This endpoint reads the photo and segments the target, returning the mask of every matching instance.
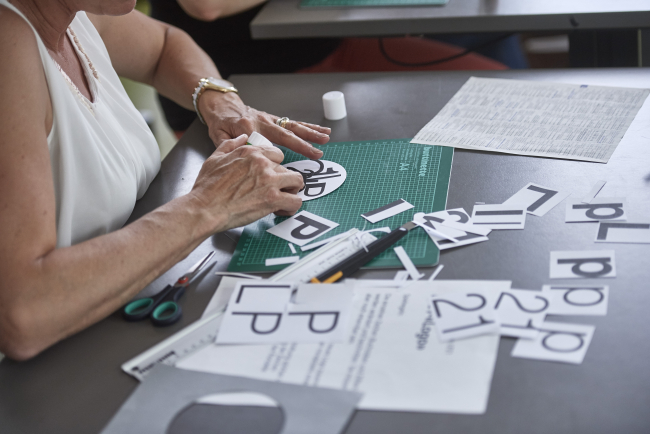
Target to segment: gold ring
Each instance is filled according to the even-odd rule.
[[[289,118],[287,117],[281,117],[276,120],[276,124],[282,128],[286,128],[286,124],[289,122]]]

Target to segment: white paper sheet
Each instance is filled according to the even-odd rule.
[[[551,322],[546,321],[542,325],[540,332],[535,339],[520,339],[516,342],[511,355],[515,357],[532,359],[553,361],[576,364],[582,363],[592,338],[595,328],[594,326]]]
[[[352,293],[348,288],[335,285],[325,287],[318,285],[301,284],[296,292],[295,300],[291,301],[293,285],[273,282],[238,282],[231,296],[216,340],[217,344],[263,344],[287,342],[339,342],[345,339]]]
[[[347,177],[347,172],[340,164],[329,161],[323,160],[302,160],[282,165],[287,169],[295,171],[301,174],[304,180],[305,186],[297,195],[304,201],[320,198],[336,190],[343,184]]]
[[[607,278],[616,276],[615,252],[612,250],[596,250],[592,251],[550,251],[550,278]]]
[[[550,296],[544,292],[538,291],[515,289],[511,289],[502,291],[495,304],[495,309],[500,325],[500,335],[505,336],[516,337],[528,339],[536,338],[539,333],[537,329],[541,326],[550,307]]]
[[[484,205],[475,205],[473,209],[472,218],[473,225],[480,225],[495,230],[524,229],[526,217],[526,208],[520,205],[500,204],[488,204]]]
[[[526,208],[527,213],[537,216],[543,216],[571,194],[568,192],[564,192],[539,185],[540,184],[529,183],[523,188],[503,203],[503,204],[519,206]]]
[[[550,306],[547,313],[561,315],[595,315],[602,316],[607,314],[607,309],[609,297],[609,287],[606,285],[544,285],[543,292],[549,294],[550,300]]]
[[[337,227],[339,224],[306,211],[302,211],[280,223],[268,229],[267,232],[300,246],[304,245]]]
[[[382,281],[356,281],[347,279],[345,285],[355,284],[355,296],[346,343],[327,344],[231,345],[211,345],[182,360],[177,367],[202,371],[252,377],[266,380],[358,391],[364,393],[359,409],[480,414],[485,412],[499,341],[498,335],[487,335],[446,344],[439,343],[435,336],[431,299],[432,293],[441,294],[455,292],[478,285],[485,289],[491,289],[496,293],[511,286],[509,282],[489,281],[417,281],[402,289],[396,287],[400,282],[387,281],[392,287],[378,287]]]
[[[638,243],[645,244],[650,243],[650,223],[648,222],[639,223],[627,222],[600,222],[595,241],[597,242],[612,243]]]
[[[471,77],[437,115],[417,133],[412,143],[447,146],[504,153],[600,162],[606,163],[614,151],[650,92],[646,89],[622,88]]]
[[[567,201],[566,210],[565,222],[569,223],[576,222],[620,221],[624,221],[627,219],[626,210],[627,206],[625,198],[607,198],[601,197],[592,199],[591,203],[585,204],[582,199],[572,197]]]
[[[415,207],[403,199],[398,200],[390,203],[374,210],[365,213],[360,215],[365,219],[374,224],[380,221],[398,214]]]

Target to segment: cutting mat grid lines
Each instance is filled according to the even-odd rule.
[[[352,228],[369,229],[387,226],[393,229],[410,220],[415,212],[431,212],[445,209],[453,152],[452,148],[408,143],[409,139],[333,143],[319,147],[324,153],[323,159],[341,164],[347,170],[347,179],[339,189],[319,199],[304,202],[301,209],[339,223],[338,227],[324,235],[323,239],[346,231]],[[270,215],[245,227],[229,267],[229,271],[254,272],[276,271],[287,266],[265,267],[265,259],[292,255],[286,241],[266,232],[267,229],[287,219]],[[416,265],[424,266],[437,264],[439,252],[423,230],[417,230],[396,244],[403,246]],[[362,213],[378,208],[401,198],[414,205],[413,209],[372,225],[361,217]],[[389,249],[367,265],[372,268],[394,268],[402,266],[393,250]],[[283,148],[286,163],[305,159],[304,157]],[[301,252],[298,247],[298,254],[302,257],[311,252]]]

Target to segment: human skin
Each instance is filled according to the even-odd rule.
[[[212,21],[216,19],[233,15],[247,10],[264,2],[266,0],[178,0],[179,6],[189,15],[196,19],[204,21]]]
[[[106,317],[123,305],[150,282],[188,255],[206,238],[217,232],[247,224],[273,212],[289,216],[297,211],[302,201],[294,194],[303,186],[302,177],[280,166],[283,156],[279,149],[245,146],[247,135],[255,131],[310,158],[322,156],[306,140],[322,144],[328,142],[330,129],[292,121],[286,130],[275,125],[276,117],[245,106],[236,94],[205,91],[200,101],[200,107],[217,149],[205,162],[190,193],[173,200],[121,229],[72,246],[56,249],[56,207],[47,137],[52,127],[52,107],[35,36],[26,22],[12,11],[0,6],[0,150],[0,325],[0,352],[16,360],[29,359],[53,344]],[[31,21],[54,58],[84,95],[91,97],[81,65],[65,32],[77,11],[86,11],[105,42],[113,64],[119,75],[154,86],[158,91],[185,107],[192,108],[191,94],[201,77],[220,76],[210,58],[183,32],[133,11],[134,0],[10,0]]]

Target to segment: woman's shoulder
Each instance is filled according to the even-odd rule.
[[[11,110],[21,106],[26,111],[34,113],[32,110],[47,112],[43,109],[48,101],[48,89],[36,35],[30,24],[14,11],[0,4],[0,59],[0,93],[3,97],[0,106],[0,111]],[[7,113],[0,113],[1,117]]]
[[[4,60],[8,60],[7,56],[24,55],[30,55],[40,57],[35,32],[28,22],[14,11],[5,6],[0,3],[0,51]]]

